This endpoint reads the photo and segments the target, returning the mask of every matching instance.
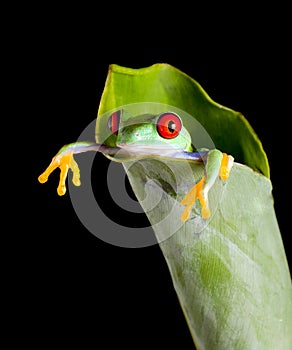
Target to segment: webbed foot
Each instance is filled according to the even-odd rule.
[[[201,180],[193,186],[185,196],[180,203],[182,205],[186,206],[182,214],[181,215],[181,220],[184,222],[188,220],[190,216],[191,211],[197,199],[199,199],[201,205],[202,211],[202,216],[203,218],[207,218],[210,216],[210,212],[208,204],[208,201],[203,191],[205,182],[205,176],[203,176]]]
[[[222,180],[227,180],[229,176],[229,174],[234,162],[234,158],[230,155],[225,154],[227,153],[222,153],[223,156],[222,159],[219,174],[219,175]]]
[[[184,197],[180,204],[186,206],[181,216],[181,220],[184,222],[188,220],[190,216],[191,211],[197,199],[199,199],[201,206],[201,214],[202,218],[206,219],[211,215],[208,202],[208,193],[210,189],[213,185],[215,181],[218,176],[224,181],[228,179],[232,166],[234,162],[234,158],[226,153],[222,153],[217,150],[210,152],[209,160],[207,160],[207,166],[206,164],[205,174],[199,182],[194,185]]]
[[[69,151],[65,149],[60,150],[60,151],[52,160],[50,164],[44,172],[37,178],[40,183],[45,183],[48,179],[49,175],[57,168],[60,168],[60,177],[59,184],[57,190],[58,195],[61,196],[66,193],[66,185],[65,183],[69,169],[72,171],[73,175],[72,181],[75,186],[80,186],[80,171],[78,165],[74,159],[72,150]]]

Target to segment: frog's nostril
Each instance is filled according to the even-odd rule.
[[[139,133],[137,132],[135,132],[134,135],[135,137],[139,137]]]

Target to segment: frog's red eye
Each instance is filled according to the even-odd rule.
[[[116,135],[118,134],[119,127],[120,121],[120,116],[121,112],[120,111],[116,111],[109,117],[108,122],[108,126],[111,132]]]
[[[170,139],[174,138],[178,135],[181,130],[182,126],[182,124],[181,120],[179,116],[171,112],[167,112],[160,115],[157,121],[157,130],[160,136],[167,139]]]

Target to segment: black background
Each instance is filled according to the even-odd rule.
[[[132,68],[141,68],[157,63],[170,63],[198,81],[214,101],[243,113],[259,136],[269,159],[276,213],[288,259],[290,254],[288,226],[290,201],[290,178],[287,166],[290,162],[288,151],[290,144],[289,120],[291,111],[289,101],[289,64],[285,20],[275,25],[267,19],[259,23],[249,16],[242,24],[223,17],[216,24],[207,17],[203,25],[193,25],[194,18],[184,18],[178,32],[176,21],[165,21],[159,17],[148,19],[112,17],[110,11],[82,15],[77,6],[73,12],[53,8],[40,11],[37,16],[30,15],[22,29],[18,31],[14,66],[18,73],[14,81],[15,102],[21,102],[17,111],[25,125],[25,132],[21,137],[26,140],[23,155],[26,159],[30,184],[28,196],[21,200],[22,210],[26,212],[25,227],[17,241],[21,248],[17,254],[15,302],[18,308],[11,321],[26,330],[18,336],[31,345],[81,344],[78,348],[92,348],[84,344],[91,343],[94,348],[108,349],[115,348],[139,349],[143,346],[151,348],[170,348],[195,349],[176,295],[165,261],[158,245],[139,249],[121,248],[107,244],[87,231],[74,212],[69,196],[59,197],[56,193],[58,171],[50,176],[49,182],[41,186],[36,179],[61,146],[76,140],[80,133],[96,116],[109,65],[113,63]],[[103,188],[108,161],[101,154],[96,165],[96,180]],[[129,215],[128,221],[134,222],[136,217]]]

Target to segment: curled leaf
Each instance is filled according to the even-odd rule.
[[[218,179],[210,192],[211,217],[206,220],[201,218],[199,205],[194,208],[189,221],[182,223],[179,219],[183,209],[180,205],[181,200],[191,185],[198,181],[203,171],[202,166],[173,160],[145,159],[123,163],[133,189],[151,223],[169,269],[175,289],[197,349],[220,350],[232,349],[249,350],[290,350],[292,342],[292,288],[290,274],[273,204],[272,185],[269,179],[269,165],[260,141],[247,121],[241,114],[220,105],[211,100],[196,81],[174,67],[166,64],[157,64],[147,68],[135,69],[111,65],[99,109],[100,118],[97,124],[97,139],[102,136],[102,115],[112,109],[129,104],[152,102],[166,104],[184,110],[200,122],[210,135],[217,148],[234,156],[236,161],[226,182]]]

